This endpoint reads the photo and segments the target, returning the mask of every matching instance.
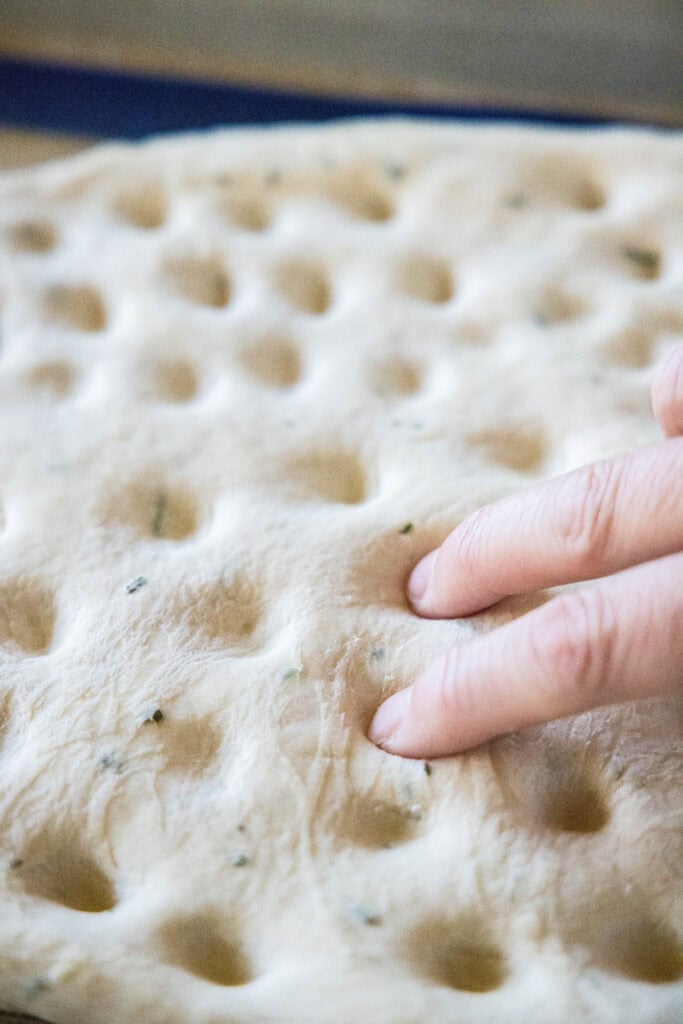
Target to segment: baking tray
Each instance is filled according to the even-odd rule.
[[[681,20],[680,0],[620,0],[608,5],[589,0],[457,0],[251,0],[154,0],[154,4],[133,0],[4,0],[0,5],[0,54],[122,70],[136,70],[163,77],[234,82],[291,92],[302,90],[310,96],[362,96],[394,101],[517,110],[563,111],[664,124],[680,124],[683,117],[680,71]]]
[[[321,122],[339,118],[396,115],[418,116],[440,119],[524,121],[570,126],[610,124],[613,118],[548,111],[538,108],[447,104],[389,100],[339,95],[319,95],[230,83],[153,76],[149,74],[0,56],[0,124],[104,138],[139,139],[152,134],[200,129],[224,125],[250,125],[287,122]]]

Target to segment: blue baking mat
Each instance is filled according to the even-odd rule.
[[[608,123],[612,119],[554,113],[531,109],[398,103],[374,99],[321,96],[220,83],[91,68],[51,62],[0,58],[0,123],[25,128],[113,138],[135,139],[160,132],[196,129],[222,125],[248,125],[295,121],[319,121],[356,116],[399,114],[445,118],[519,120],[562,125],[596,125]]]

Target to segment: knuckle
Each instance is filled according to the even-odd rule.
[[[480,566],[485,545],[485,541],[490,514],[489,507],[483,506],[467,516],[451,535],[447,542],[449,560],[453,560],[459,567],[464,574],[476,571]]]
[[[463,675],[459,648],[455,647],[450,649],[442,656],[437,684],[431,698],[432,704],[442,722],[446,723],[457,719],[470,713],[470,689],[467,684],[467,678]]]
[[[453,714],[456,690],[454,683],[456,668],[455,662],[456,658],[455,651],[451,648],[441,658],[439,664],[439,673],[436,687],[432,697],[433,706],[437,708],[440,715],[447,717]]]
[[[612,675],[616,634],[614,619],[604,599],[597,591],[589,592],[578,591],[570,595],[558,597],[545,606],[541,615],[535,616],[530,624],[529,643],[539,680],[553,692],[561,692],[568,703],[578,709],[590,707],[600,703],[601,694],[608,688]]]
[[[612,541],[618,480],[618,469],[615,463],[606,461],[586,466],[570,476],[567,481],[568,495],[560,494],[557,528],[563,556],[569,560],[579,574],[589,574],[594,566],[603,561]]]
[[[411,716],[415,729],[420,735],[420,745],[426,749],[438,750],[443,754],[452,753],[467,746],[473,723],[480,717],[477,710],[482,700],[477,701],[475,688],[470,683],[470,672],[463,673],[462,645],[447,650],[430,668],[423,679],[414,686],[411,704]]]

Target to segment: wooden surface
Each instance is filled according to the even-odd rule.
[[[683,44],[683,22],[679,0],[616,0],[608,5],[589,0],[377,0],[202,0],[159,0],[151,5],[139,0],[88,0],[4,0],[0,15],[0,52],[201,78],[213,78],[260,85],[443,103],[527,107],[550,111],[641,119],[674,124],[683,124],[683,97],[680,84],[680,49]]]

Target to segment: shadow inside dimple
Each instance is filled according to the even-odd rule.
[[[247,958],[235,942],[225,937],[217,917],[213,912],[179,918],[166,924],[161,930],[162,947],[165,959],[198,977],[217,985],[226,986],[244,985],[251,980],[252,974]]]
[[[280,291],[291,305],[302,312],[312,315],[322,315],[328,310],[332,301],[331,287],[326,272],[322,266],[294,258],[279,267],[276,273],[276,283]]]
[[[66,285],[60,284],[49,287],[44,294],[43,303],[43,315],[46,320],[63,327],[71,328],[88,333],[102,332],[106,326],[107,316],[104,301],[99,291],[90,285]]]
[[[447,303],[454,295],[454,284],[452,271],[446,261],[424,254],[405,257],[397,269],[397,285],[404,294],[426,303],[438,304]]]
[[[161,187],[157,182],[139,183],[135,188],[121,194],[115,204],[116,212],[131,225],[139,229],[149,231],[161,227],[167,218],[167,202],[166,197]]]
[[[491,745],[491,759],[500,786],[510,808],[520,821],[531,827],[571,833],[596,833],[608,824],[610,813],[600,760],[580,743],[565,739],[536,739],[527,733],[514,735],[497,741]]]
[[[152,371],[152,383],[156,397],[162,401],[173,403],[183,403],[191,401],[196,395],[198,387],[197,375],[191,363],[178,359],[164,361],[157,364]]]
[[[187,489],[154,482],[155,474],[151,473],[149,479],[137,479],[122,488],[105,504],[104,515],[108,521],[120,523],[133,529],[139,536],[162,540],[177,541],[185,540],[195,533],[199,525],[199,512],[194,499]]]
[[[678,981],[683,975],[683,946],[667,923],[644,919],[642,913],[628,917],[623,917],[604,927],[592,930],[594,935],[599,934],[598,942],[592,944],[592,951],[598,964],[604,969],[643,982],[654,984],[665,984]]]
[[[193,304],[217,309],[227,306],[231,297],[231,288],[228,275],[219,257],[188,257],[169,259],[163,269],[164,276],[171,290]]]
[[[267,387],[286,389],[297,383],[301,373],[300,357],[297,347],[291,342],[284,338],[273,337],[259,340],[244,348],[240,354],[240,360],[243,366],[254,378]]]
[[[371,799],[360,794],[354,794],[348,802],[339,824],[339,836],[357,845],[372,848],[386,848],[407,842],[415,837],[420,815],[416,811],[411,814],[410,809],[400,807],[394,804]]]
[[[116,902],[113,884],[96,861],[80,848],[72,836],[46,831],[43,835],[35,837],[21,854],[21,866],[16,869],[16,877],[26,894],[60,904],[72,910],[89,913],[101,913],[112,909]]]
[[[365,470],[359,456],[352,452],[341,450],[315,450],[294,460],[289,477],[293,487],[303,500],[316,498],[333,503],[351,505],[360,503],[366,500],[368,487]]]
[[[46,221],[39,221],[25,221],[14,225],[10,233],[10,241],[13,248],[17,250],[35,253],[46,253],[52,251],[57,243],[57,232],[53,225]]]
[[[548,445],[544,434],[539,430],[510,426],[482,431],[469,437],[468,442],[489,460],[514,471],[532,473],[540,468],[546,456]]]
[[[426,921],[411,934],[406,944],[405,955],[414,970],[438,983],[460,991],[484,993],[500,988],[503,984],[507,975],[507,967],[502,952],[493,941],[488,929],[483,922],[472,916],[464,916],[452,923],[441,920]]]
[[[47,653],[51,645],[56,621],[56,610],[51,592],[39,582],[30,580],[22,576],[17,579],[0,580],[0,644],[17,653],[28,655],[39,655]]]
[[[422,373],[420,367],[408,360],[397,357],[391,357],[377,364],[374,368],[374,377],[379,394],[393,395],[402,397],[415,394],[420,390],[422,383]]]
[[[192,646],[211,644],[229,650],[236,655],[245,655],[256,651],[264,640],[263,624],[266,614],[265,595],[260,581],[251,579],[246,575],[239,572],[226,579],[210,580],[194,585],[185,585],[175,591],[168,599],[167,616],[182,628],[185,642]]]
[[[27,375],[27,384],[33,389],[47,393],[59,398],[63,398],[71,391],[75,375],[74,367],[66,360],[55,360],[40,363],[33,367]]]

